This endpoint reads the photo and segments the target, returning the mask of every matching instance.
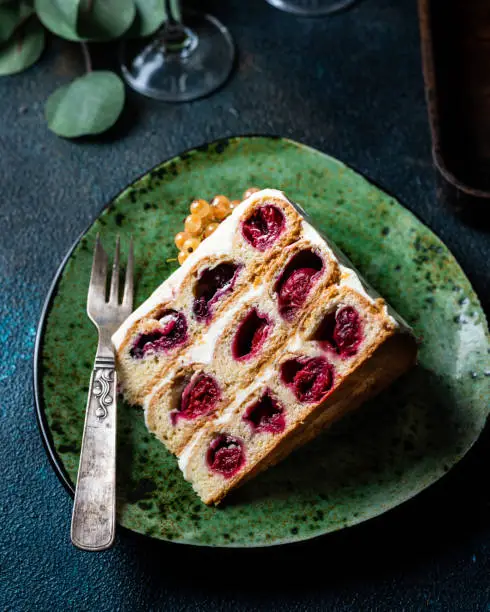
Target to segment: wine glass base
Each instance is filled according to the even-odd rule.
[[[165,45],[160,31],[149,40],[123,41],[120,50],[120,57],[122,74],[127,83],[136,91],[146,96],[168,102],[180,102],[192,100],[206,96],[221,86],[229,76],[233,66],[235,51],[233,41],[228,31],[217,19],[209,15],[190,12],[184,14],[184,23],[188,38],[187,44],[178,50],[171,50]]]
[[[358,0],[265,0],[271,5],[278,9],[292,13],[301,16],[309,17],[326,15],[335,13],[346,9],[356,2]]]

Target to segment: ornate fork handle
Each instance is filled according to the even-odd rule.
[[[71,528],[71,537],[74,544],[83,550],[98,551],[105,550],[113,544],[115,535],[116,475],[116,400],[117,376],[113,357],[97,356],[91,376],[81,452]]]

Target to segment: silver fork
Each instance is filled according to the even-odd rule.
[[[73,544],[82,550],[101,551],[112,546],[115,536],[116,476],[116,402],[117,380],[114,352],[111,341],[111,336],[132,311],[133,301],[133,244],[131,239],[127,264],[123,300],[119,304],[119,260],[120,244],[118,236],[114,255],[109,300],[106,300],[107,266],[108,258],[97,234],[87,301],[87,314],[98,330],[99,339],[95,361],[90,381],[83,436],[71,526],[71,539]]]

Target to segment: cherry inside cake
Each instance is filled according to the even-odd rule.
[[[170,417],[174,426],[179,419],[192,420],[210,413],[216,408],[221,396],[220,388],[216,380],[211,376],[204,374],[199,374],[187,382],[183,388],[180,397],[177,408],[171,412]]]
[[[303,249],[293,256],[279,277],[274,288],[277,295],[279,312],[284,319],[288,321],[292,320],[296,314],[300,311],[319,278],[324,267],[324,263],[320,255],[311,249]]]
[[[260,313],[255,307],[247,314],[245,318],[239,325],[233,340],[232,349],[232,355],[235,360],[243,360],[252,358],[260,349],[267,338],[271,327],[271,323],[267,316]]]
[[[183,313],[171,310],[163,312],[159,320],[159,327],[156,329],[147,333],[141,333],[136,339],[130,351],[131,356],[136,359],[142,358],[149,353],[167,352],[185,342],[187,334],[187,323],[185,315]]]
[[[283,212],[276,206],[267,204],[257,208],[242,224],[242,234],[246,241],[256,249],[260,251],[264,251],[274,243],[283,230],[285,225],[285,218]]]
[[[213,311],[213,305],[216,303],[228,293],[232,291],[235,282],[240,272],[241,266],[235,263],[229,262],[224,262],[212,268],[206,268],[201,274],[196,284],[194,291],[195,295],[193,306],[193,313],[195,318],[199,321],[204,321],[208,323],[212,317]]]
[[[315,334],[315,338],[323,349],[334,352],[343,357],[348,357],[353,355],[357,352],[362,340],[362,325],[360,315],[353,306],[345,306],[337,311],[327,314],[321,322]]]

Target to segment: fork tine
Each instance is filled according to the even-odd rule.
[[[116,305],[118,304],[119,282],[119,266],[120,244],[120,239],[117,235],[116,246],[112,269],[112,274],[110,291],[109,302],[111,304]]]
[[[133,306],[133,283],[134,261],[133,240],[131,236],[126,271],[124,292],[122,305],[126,307],[132,312]]]
[[[107,266],[108,259],[101,243],[99,234],[97,234],[94,251],[92,268],[88,294],[88,306],[96,297],[105,301]]]

